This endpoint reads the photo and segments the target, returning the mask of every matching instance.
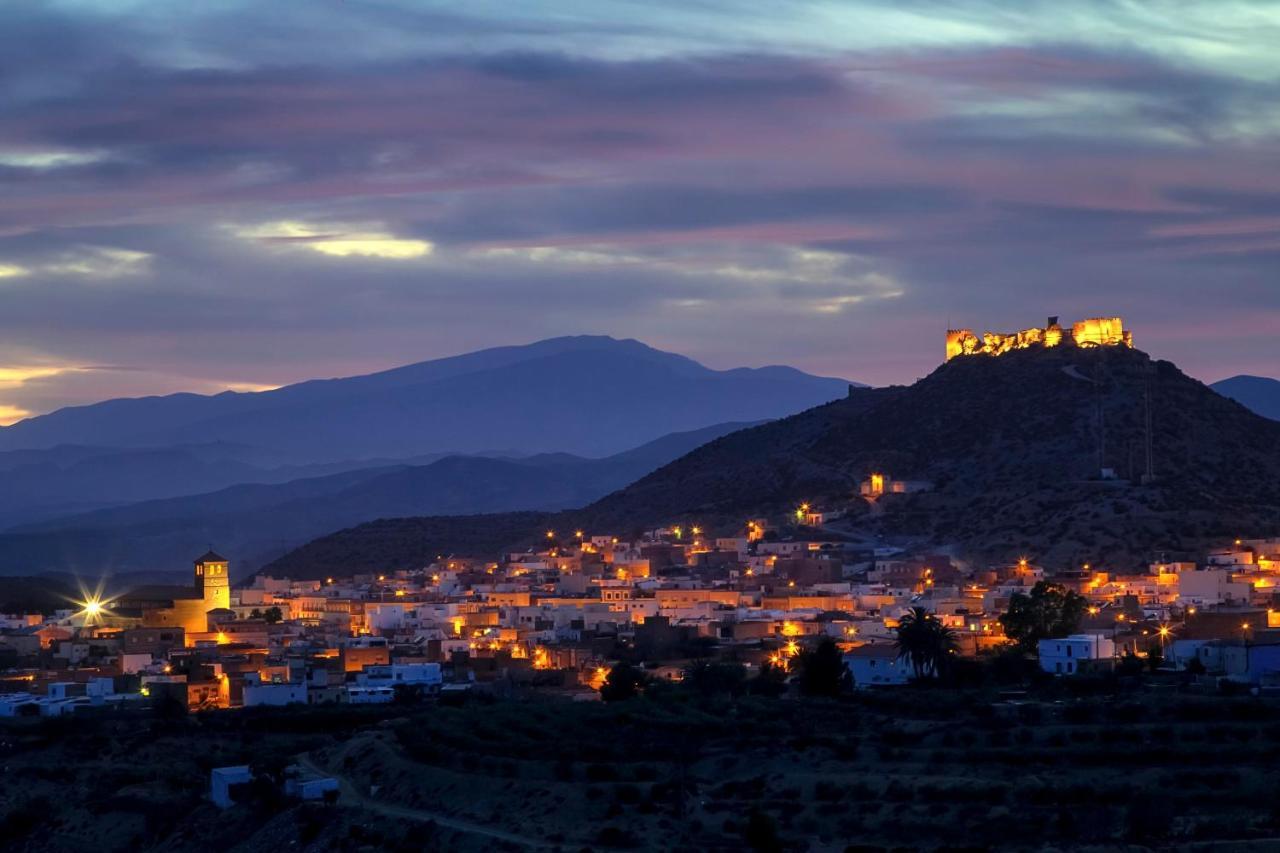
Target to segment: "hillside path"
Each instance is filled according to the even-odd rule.
[[[551,849],[557,846],[481,824],[455,818],[431,811],[386,802],[367,796],[347,778],[341,774],[317,764],[307,755],[298,756],[298,763],[311,772],[338,779],[342,800],[383,815],[423,822],[431,822],[458,831],[487,837],[532,849]]]

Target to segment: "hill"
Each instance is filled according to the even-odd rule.
[[[1280,420],[1280,380],[1264,377],[1245,375],[1239,375],[1214,383],[1210,386],[1218,393],[1237,401],[1258,414],[1274,420]]]
[[[428,514],[457,515],[524,510],[553,510],[584,505],[693,450],[705,442],[748,425],[731,423],[675,434],[608,458],[590,459],[564,454],[549,454],[517,459],[451,456],[425,465],[396,465],[350,471],[274,485],[240,485],[204,494],[144,502],[18,527],[0,535],[0,574],[80,570],[89,565],[97,571],[185,570],[190,558],[213,543],[233,561],[237,573],[252,570],[268,559],[324,533],[378,518]]]
[[[53,448],[0,452],[0,475],[6,487],[0,491],[0,530],[132,503],[204,493],[242,484],[274,484],[396,464],[426,464],[448,454],[426,454],[406,460],[376,459],[349,460],[311,465],[277,465],[263,458],[266,454],[242,445],[215,443],[154,448],[121,448],[62,445]]]
[[[714,371],[682,356],[657,350],[633,340],[583,336],[552,339],[524,346],[495,348],[357,377],[305,382],[259,393],[187,394],[111,401],[61,410],[0,429],[0,451],[48,448],[63,444],[153,448],[220,442],[254,448],[277,464],[303,464],[370,457],[393,458],[440,452],[479,454],[501,449],[514,455],[563,451],[591,457],[610,455],[672,433],[729,421],[758,421],[783,416],[845,395],[847,381],[812,376],[787,367]]]
[[[721,532],[738,528],[745,517],[764,514],[783,519],[800,500],[849,509],[849,527],[900,542],[927,543],[972,559],[1010,561],[1024,555],[1053,568],[1085,563],[1135,569],[1157,555],[1191,552],[1228,537],[1280,533],[1280,426],[1136,349],[1059,347],[953,359],[910,387],[855,391],[842,399],[776,422],[725,436],[582,509],[542,523],[615,530],[679,520],[696,520]],[[895,478],[931,480],[932,491],[883,497],[874,512],[856,495],[859,482],[875,470]],[[1148,402],[1154,479],[1144,484]],[[303,561],[290,557],[267,570],[301,567]],[[1101,477],[1104,468],[1114,471],[1114,480]]]

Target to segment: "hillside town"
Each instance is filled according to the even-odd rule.
[[[336,703],[386,703],[473,691],[499,696],[530,690],[585,700],[597,699],[613,668],[626,661],[651,681],[679,681],[697,661],[733,662],[751,673],[771,672],[785,683],[797,658],[829,639],[840,650],[852,689],[890,689],[920,677],[901,641],[902,620],[923,614],[947,629],[950,655],[981,659],[1013,648],[1007,613],[1048,589],[1083,596],[1083,609],[1069,634],[1037,637],[1027,652],[1047,674],[1068,678],[1120,670],[1127,666],[1182,674],[1209,691],[1227,684],[1261,692],[1280,687],[1280,539],[1237,539],[1193,562],[1152,561],[1146,573],[1122,574],[1097,564],[1050,572],[1028,557],[1011,565],[967,566],[943,554],[853,544],[823,532],[831,516],[803,504],[783,524],[752,518],[734,535],[713,537],[695,523],[675,524],[632,538],[586,530],[548,530],[539,546],[490,560],[442,555],[433,563],[382,574],[307,580],[255,576],[243,586],[232,586],[228,561],[211,551],[194,562],[191,586],[137,588],[115,596],[105,591],[52,614],[14,613],[0,616],[0,716],[61,716],[106,707],[152,707],[161,702],[186,710]],[[877,476],[862,491],[877,493],[921,486]]]

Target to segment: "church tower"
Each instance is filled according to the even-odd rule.
[[[205,611],[220,608],[228,608],[230,604],[228,561],[211,550],[195,561],[194,567],[194,581],[196,590],[200,593],[203,599]]]

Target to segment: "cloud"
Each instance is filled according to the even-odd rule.
[[[320,231],[308,224],[294,221],[279,221],[236,230],[237,236],[281,247],[301,247],[326,255],[341,257],[360,256],[404,260],[418,258],[428,255],[434,250],[433,244],[423,240],[398,238],[390,234],[378,231],[364,231],[343,226]]]
[[[1144,345],[1206,374],[1245,364],[1262,373],[1280,360],[1276,339],[1251,322],[1280,310],[1274,279],[1280,187],[1273,154],[1279,130],[1274,7],[1257,3],[1153,5],[1103,3],[795,2],[782,17],[771,4],[581,4],[556,10],[476,4],[446,10],[419,3],[217,4],[178,12],[162,3],[64,0],[15,8],[0,35],[0,341],[0,364],[129,364],[142,370],[70,371],[0,391],[0,405],[32,411],[119,394],[264,385],[348,373],[555,334],[601,332],[644,339],[722,366],[779,362],[867,381],[901,381],[931,370],[939,355],[929,342],[950,322],[1019,329],[1048,314],[1124,313]],[[1207,349],[1184,330],[1206,312],[1245,331]]]

